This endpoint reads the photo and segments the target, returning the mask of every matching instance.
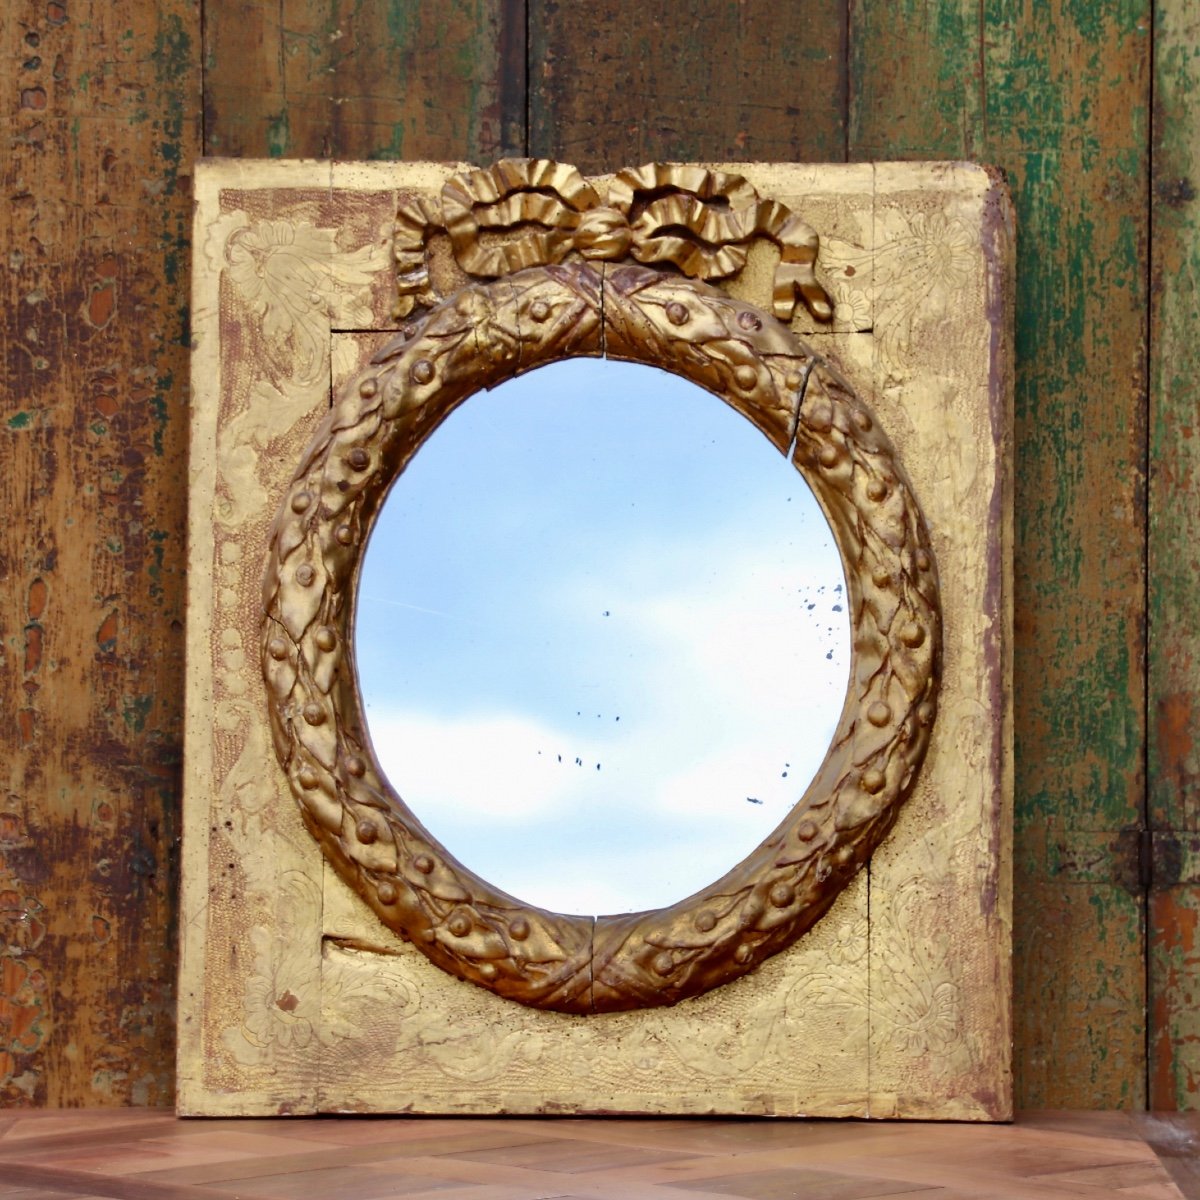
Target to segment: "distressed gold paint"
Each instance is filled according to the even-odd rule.
[[[438,190],[455,168],[408,167],[230,164],[203,170],[198,181],[197,333],[190,645],[186,873],[180,1048],[181,1110],[214,1114],[412,1108],[422,1111],[613,1111],[995,1117],[1010,1111],[1008,968],[1009,905],[1006,611],[1007,397],[1003,287],[1011,231],[1002,199],[987,174],[973,168],[800,168],[748,164],[738,172],[814,224],[830,256],[817,275],[853,317],[816,338],[889,431],[926,511],[950,611],[942,699],[925,766],[892,836],[809,934],[744,977],[673,1007],[579,1018],[522,1007],[445,975],[388,930],[322,861],[272,760],[264,700],[252,654],[260,614],[260,569],[270,518],[328,401],[328,379],[349,382],[391,334],[326,335],[319,368],[287,347],[308,346],[330,313],[370,311],[375,328],[387,332],[391,302],[386,241],[375,241],[398,196]],[[264,323],[266,297],[237,265],[242,244],[265,214],[308,252],[319,299]],[[747,285],[769,302],[771,265],[759,263]],[[922,300],[909,289],[916,262]],[[357,265],[339,272],[337,254]]]

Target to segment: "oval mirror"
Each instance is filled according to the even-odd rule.
[[[749,422],[695,384],[652,367],[600,359],[572,359],[539,368],[474,397],[451,414],[396,481],[372,532],[359,582],[355,626],[356,669],[378,764],[419,819],[466,867],[525,902],[557,912],[595,915],[642,911],[672,904],[720,877],[766,837],[802,795],[825,755],[842,709],[851,657],[843,567],[830,529],[801,475]]]

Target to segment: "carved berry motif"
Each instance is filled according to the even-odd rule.
[[[567,1012],[588,1013],[672,1004],[742,975],[793,942],[817,921],[887,833],[924,757],[935,712],[941,636],[936,568],[922,515],[889,442],[863,403],[829,365],[774,318],[705,285],[641,266],[608,266],[584,262],[519,269],[495,283],[469,285],[407,328],[346,388],[313,438],[274,522],[264,586],[263,665],[276,750],[309,827],[340,874],[389,926],[454,975],[525,1004]],[[472,874],[430,837],[384,777],[368,744],[350,657],[343,655],[361,551],[390,483],[449,412],[475,392],[555,359],[603,354],[673,371],[715,393],[759,427],[805,476],[828,516],[840,549],[848,583],[854,650],[848,702],[825,760],[805,794],[773,835],[719,881],[672,906],[649,913],[594,919],[532,909]],[[614,234],[615,223],[594,215],[584,227],[602,248]]]

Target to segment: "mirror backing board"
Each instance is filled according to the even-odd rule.
[[[391,234],[398,201],[435,195],[463,165],[204,162],[197,166],[183,895],[178,1106],[183,1114],[238,1115],[351,1111],[455,1113],[597,1112],[857,1116],[992,1120],[1010,1116],[1011,526],[1011,213],[1001,184],[985,169],[956,164],[723,166],[800,214],[821,234],[817,274],[836,304],[833,323],[820,326],[799,306],[791,329],[835,362],[890,435],[926,514],[941,577],[944,628],[942,697],[927,756],[894,829],[811,932],[749,974],[671,1007],[581,1016],[524,1007],[448,976],[382,924],[327,864],[303,823],[273,749],[258,657],[264,560],[273,516],[301,455],[335,395],[396,330]],[[726,292],[770,309],[772,251],[758,246]],[[445,246],[432,243],[433,269],[455,282]]]

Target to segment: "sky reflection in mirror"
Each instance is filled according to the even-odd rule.
[[[749,422],[695,384],[648,366],[577,358],[546,366],[471,398],[428,440],[395,484],[380,515],[365,555],[356,612],[356,661],[370,734],[380,766],[417,817],[465,866],[527,903],[555,911],[598,915],[651,909],[674,903],[721,876],[764,839],[802,795],[826,752],[844,701],[850,659],[848,605],[841,562],[828,525],[800,474]]]

